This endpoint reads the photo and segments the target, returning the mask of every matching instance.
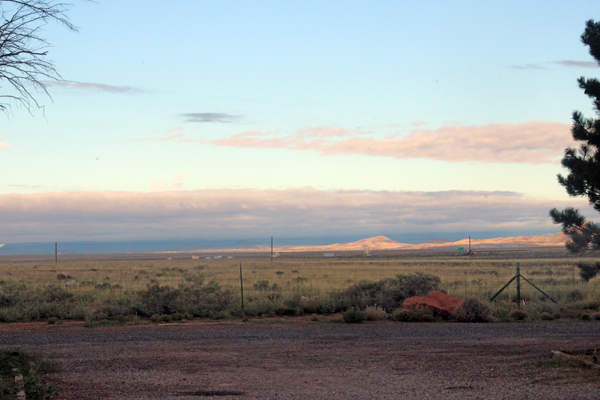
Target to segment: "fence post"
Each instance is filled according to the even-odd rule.
[[[520,281],[521,276],[520,273],[520,263],[517,263],[516,272],[516,277],[517,299],[518,307],[520,310],[521,306],[521,293],[520,288],[521,290]]]

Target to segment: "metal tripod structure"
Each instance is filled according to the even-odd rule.
[[[516,280],[517,290],[517,304],[519,309],[521,306],[521,284],[520,280],[522,279],[524,280],[536,289],[546,297],[553,302],[557,304],[557,301],[552,298],[547,294],[526,278],[521,275],[520,270],[520,263],[517,263],[516,271],[516,275],[511,278],[498,292],[491,297],[490,301],[492,301],[503,291],[514,281]]]

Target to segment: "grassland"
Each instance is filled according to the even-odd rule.
[[[153,260],[93,261],[84,260],[53,262],[0,262],[0,321],[58,318],[87,319],[151,313],[219,317],[250,315],[270,315],[270,310],[283,307],[294,308],[300,313],[312,311],[326,313],[343,311],[348,305],[339,299],[339,294],[357,283],[378,281],[401,274],[428,273],[441,278],[440,289],[453,296],[478,298],[486,301],[514,275],[517,263],[521,265],[521,273],[557,301],[557,306],[523,281],[521,287],[522,305],[532,319],[544,313],[565,317],[577,317],[586,311],[594,315],[600,305],[600,279],[582,282],[574,265],[578,260],[556,252],[542,253],[467,258],[434,254],[391,254],[367,258],[352,256],[330,259],[319,257],[283,257],[275,259],[252,257],[229,259],[170,259],[166,256]],[[489,306],[506,310],[505,314],[516,307],[515,298],[516,290],[514,283]],[[159,303],[179,296],[178,306],[161,307]],[[244,294],[245,310],[241,310],[240,262]],[[202,310],[186,307],[183,303],[202,303]],[[145,310],[135,301],[151,304],[154,311]],[[32,307],[39,309],[26,311],[28,305],[19,300],[28,297]],[[140,300],[139,294],[144,293],[144,299]],[[187,293],[184,297],[177,290]]]

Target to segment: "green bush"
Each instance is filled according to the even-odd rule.
[[[491,315],[488,304],[476,298],[469,297],[464,299],[463,304],[456,309],[452,316],[456,321],[461,322],[467,323],[480,322],[489,322],[491,319]]]
[[[50,325],[53,325],[57,323],[58,319],[59,318],[54,317],[47,319],[47,323]]]
[[[388,316],[386,312],[381,308],[377,306],[373,307],[374,306],[370,306],[365,309],[366,320],[371,321],[376,321],[383,320],[387,319]]]
[[[404,309],[399,309],[393,312],[391,316],[391,319],[398,322],[432,322],[436,320],[430,309],[426,308],[418,308],[414,309],[402,308]]]
[[[158,322],[161,323],[169,323],[173,322],[173,317],[170,315],[162,315],[158,318]]]
[[[498,307],[494,310],[493,315],[496,319],[497,318],[502,321],[510,321],[512,318],[510,314],[510,310],[504,307]]]
[[[512,318],[516,320],[523,320],[527,318],[527,313],[521,310],[515,310],[511,312],[511,314]]]
[[[542,320],[551,321],[555,319],[553,314],[552,314],[548,312],[543,312],[540,316],[540,317]]]
[[[349,323],[361,323],[365,321],[366,319],[366,313],[362,311],[353,309],[348,309],[350,310],[345,311],[342,315],[344,322]]]
[[[276,315],[281,316],[294,316],[298,313],[296,308],[292,307],[278,307],[273,309],[273,313]]]
[[[180,320],[184,319],[182,314],[180,313],[175,313],[172,315],[172,319],[175,321],[182,321]]]
[[[351,286],[337,295],[337,301],[348,304],[350,308],[363,309],[370,306],[378,306],[387,312],[400,307],[406,298],[414,296],[423,296],[428,294],[434,290],[438,290],[442,280],[436,275],[418,272],[413,274],[397,274],[395,278],[388,278],[374,282],[361,282]]]
[[[586,312],[581,314],[580,319],[586,321],[590,321],[592,320],[592,316],[588,313]]]
[[[557,312],[553,313],[554,318],[556,319],[560,319],[561,317],[561,316],[560,312]]]

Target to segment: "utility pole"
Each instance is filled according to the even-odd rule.
[[[271,235],[271,251],[270,255],[271,259],[271,262],[273,262],[273,238]]]
[[[57,242],[55,242],[55,267],[57,264],[57,253],[58,255],[57,248]]]

